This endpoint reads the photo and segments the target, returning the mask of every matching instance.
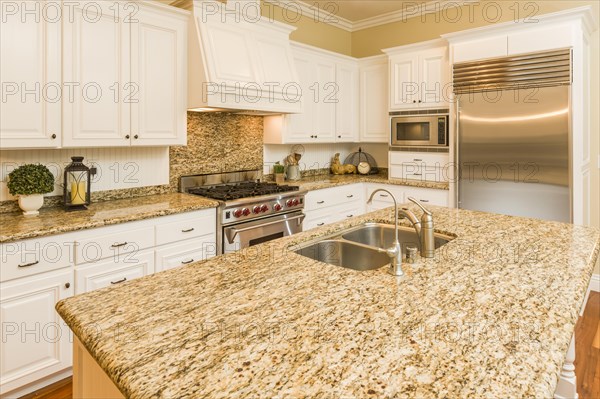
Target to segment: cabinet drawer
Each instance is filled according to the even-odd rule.
[[[68,234],[6,243],[0,244],[0,256],[2,267],[0,275],[0,281],[6,281],[18,278],[54,270],[73,265],[74,261],[74,235]]]
[[[322,209],[327,207],[345,203],[353,200],[362,198],[362,190],[360,184],[353,184],[312,191],[308,192],[305,198],[305,210],[309,211],[314,210]]]
[[[306,217],[303,223],[303,232],[317,227],[321,227],[327,224],[333,223],[336,219],[329,209],[325,209],[325,210],[306,212]]]
[[[128,230],[120,228],[116,231],[111,232],[103,229],[102,234],[93,235],[88,238],[77,241],[76,250],[76,264],[81,264],[90,262],[94,262],[111,257],[119,257],[121,255],[149,248],[154,246],[154,226],[147,226],[145,227]]]
[[[208,259],[216,255],[216,237],[213,235],[206,235],[195,239],[187,240],[182,243],[172,244],[156,250],[155,255],[155,271],[157,272],[182,266],[195,262]]]
[[[391,151],[389,154],[390,160],[390,164],[397,165],[407,164],[426,165],[429,167],[446,167],[449,161],[449,157],[448,153],[432,153],[410,152]]]
[[[380,188],[386,189],[391,192],[399,203],[403,202],[404,197],[405,187],[396,185],[388,185],[382,184],[380,185],[371,185],[367,186],[367,199],[370,198],[371,193]],[[374,195],[373,201],[385,202],[393,205],[393,199],[388,193],[384,192],[380,192]]]
[[[180,241],[208,234],[216,234],[216,214],[214,210],[206,212],[196,212],[189,214],[178,215],[180,220],[173,221],[156,225],[156,245],[161,245]]]
[[[113,259],[110,259],[87,266],[83,266],[75,268],[76,290],[76,294],[79,294],[118,284],[154,273],[154,250],[148,250],[137,253],[133,253]]]
[[[389,174],[390,178],[403,180],[407,179],[414,180],[438,182],[448,182],[448,177],[447,172],[445,169],[437,167],[428,167],[424,165],[408,164],[404,164],[402,165],[390,165],[390,169]]]
[[[389,202],[377,200],[373,200],[371,204],[367,205],[367,212],[371,212],[386,208],[393,206],[393,202]]]
[[[449,190],[443,190],[420,188],[409,188],[406,192],[405,202],[408,202],[408,197],[413,197],[418,200],[422,202],[425,206],[429,205],[446,206],[447,208],[449,201],[448,197],[449,195]]]
[[[356,202],[340,209],[337,214],[337,221],[339,221],[357,216],[364,214],[364,208],[361,203]]]

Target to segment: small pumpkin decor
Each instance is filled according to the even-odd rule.
[[[43,194],[49,193],[54,191],[54,177],[50,171],[46,166],[39,164],[25,164],[12,171],[8,176],[7,186],[10,194],[14,196],[18,196],[18,203],[25,216],[34,216],[39,214],[39,210],[43,205],[44,201]]]

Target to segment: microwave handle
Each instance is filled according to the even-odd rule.
[[[228,227],[224,229],[226,235],[229,243],[233,243],[236,236],[240,233],[250,230],[254,229],[258,226],[249,226],[251,227],[240,228],[232,227]],[[269,222],[264,223],[260,225],[262,227],[281,223],[296,220],[298,220],[298,224],[302,223],[306,215],[302,214],[296,216],[284,219],[281,219]]]
[[[454,139],[454,146],[455,170],[453,178],[454,182],[449,183],[454,184],[455,192],[455,208],[460,210],[460,171],[459,144],[459,139],[460,131],[459,133],[460,119],[460,101],[458,98],[455,104],[456,104],[455,130]]]

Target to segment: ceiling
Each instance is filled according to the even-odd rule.
[[[310,6],[317,6],[325,11],[333,14],[351,22],[355,22],[393,12],[414,10],[417,5],[427,2],[429,0],[412,0],[408,1],[394,0],[301,0],[303,2]]]

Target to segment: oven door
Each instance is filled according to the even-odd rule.
[[[412,116],[410,117],[391,117],[391,146],[435,146],[446,145],[446,116]]]
[[[257,220],[250,221],[223,227],[223,252],[227,253],[276,239],[294,234],[302,231],[302,226],[305,215],[299,211]]]

